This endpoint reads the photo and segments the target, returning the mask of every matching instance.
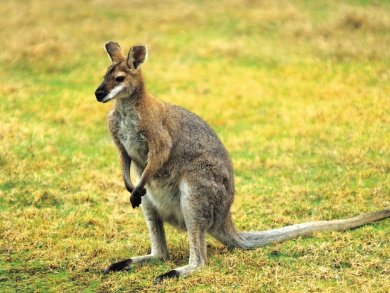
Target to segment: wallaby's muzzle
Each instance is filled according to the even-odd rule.
[[[100,86],[96,89],[95,94],[95,95],[97,99],[97,101],[101,102],[105,102],[102,100],[107,96],[108,92],[101,86]]]

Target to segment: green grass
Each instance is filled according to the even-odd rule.
[[[185,279],[167,281],[157,286],[151,285],[154,277],[188,261],[187,236],[167,226],[167,235],[172,257],[170,261],[135,267],[131,272],[102,275],[101,271],[112,261],[146,253],[149,249],[148,235],[140,209],[132,210],[120,174],[118,156],[107,132],[105,119],[110,105],[97,104],[93,94],[109,62],[102,47],[107,40],[116,40],[127,50],[134,43],[148,44],[151,56],[143,68],[149,91],[166,101],[180,105],[202,116],[217,132],[231,154],[236,175],[236,199],[232,209],[237,228],[244,230],[266,229],[304,221],[345,217],[390,207],[390,1],[232,1],[163,1],[159,2],[97,1],[17,1],[5,0],[0,3],[2,18],[0,25],[0,93],[3,98],[0,104],[0,292],[59,292],[64,291],[103,292],[141,291],[238,292],[268,291],[273,292],[385,292],[389,290],[390,228],[387,220],[347,232],[317,233],[315,238],[303,238],[250,251],[228,250],[212,239],[208,240],[209,265]]]

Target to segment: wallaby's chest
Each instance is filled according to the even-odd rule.
[[[124,147],[131,158],[142,168],[143,168],[146,162],[148,151],[148,146],[145,138],[139,128],[139,121],[136,113],[128,113],[128,114],[121,116],[118,122],[118,130],[117,134],[120,141]]]

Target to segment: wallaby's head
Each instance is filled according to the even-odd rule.
[[[104,103],[115,98],[125,98],[131,96],[136,91],[143,87],[143,81],[140,69],[141,64],[145,62],[147,57],[147,51],[146,47],[141,45],[133,46],[130,50],[127,57],[123,55],[122,50],[118,43],[114,42],[107,42],[104,47],[112,62],[112,64],[108,68],[103,81],[95,91],[95,95],[98,101]]]

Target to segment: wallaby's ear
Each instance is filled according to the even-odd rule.
[[[138,70],[141,64],[145,62],[147,58],[147,49],[145,46],[141,45],[136,45],[138,46],[133,46],[130,50],[128,55],[127,62],[128,66],[133,70]]]
[[[122,50],[118,43],[116,42],[111,42],[113,41],[106,43],[105,46],[106,51],[110,58],[113,63],[116,63],[124,60],[125,58],[122,52]]]

